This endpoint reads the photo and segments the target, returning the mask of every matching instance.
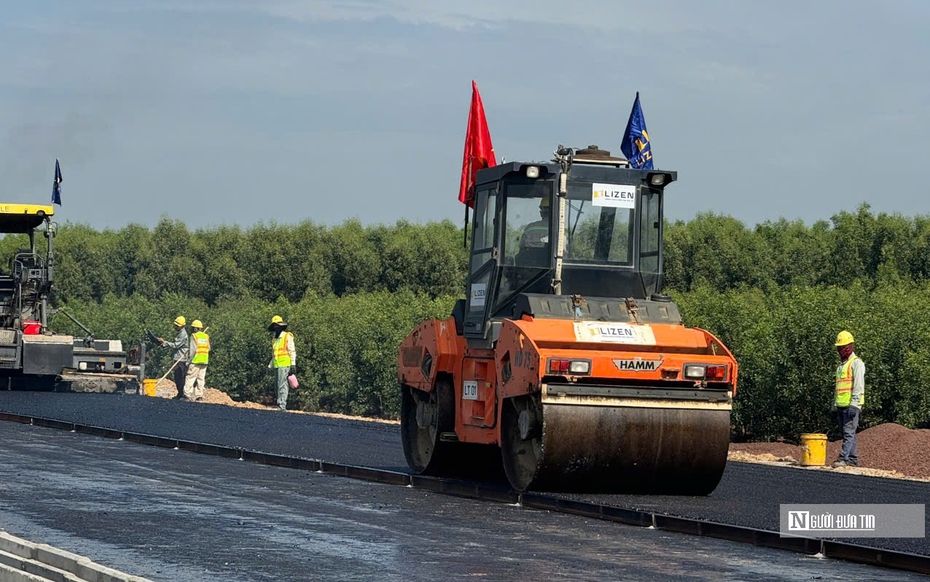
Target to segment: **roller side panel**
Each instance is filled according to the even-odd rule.
[[[456,335],[454,321],[451,317],[445,320],[432,319],[423,322],[414,329],[401,344],[398,353],[398,378],[401,385],[407,385],[426,392],[432,391],[439,373],[454,374],[460,365],[460,354],[462,350],[460,339]]]
[[[497,357],[498,383],[500,394],[502,400],[499,406],[503,406],[503,399],[539,392],[543,374],[542,367],[545,363],[541,358],[540,352],[532,338],[533,325],[529,325],[525,328],[512,320],[504,320],[496,351]]]

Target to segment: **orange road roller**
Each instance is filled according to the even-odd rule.
[[[677,172],[633,169],[628,162],[594,146],[577,150],[560,146],[551,162],[509,162],[477,171],[466,298],[459,300],[448,319],[424,321],[405,338],[398,352],[398,376],[402,392],[401,435],[406,459],[413,473],[426,475],[475,474],[501,467],[514,490],[707,495],[715,489],[725,468],[730,437],[730,416],[739,367],[730,350],[707,330],[684,327],[677,305],[663,293],[663,202],[665,188],[677,179]]]

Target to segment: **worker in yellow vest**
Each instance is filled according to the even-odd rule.
[[[291,332],[286,331],[287,324],[280,316],[275,315],[272,319],[268,329],[273,334],[272,341],[272,357],[268,367],[275,370],[277,395],[277,405],[279,410],[285,411],[289,391],[288,376],[296,373],[296,351],[294,337]]]
[[[190,338],[190,346],[189,351],[191,358],[184,386],[184,395],[189,400],[199,401],[203,399],[205,392],[205,376],[209,361],[210,343],[209,337],[203,330],[203,323],[199,320],[195,320],[190,324],[193,331]]]
[[[836,370],[835,385],[834,407],[843,437],[842,448],[838,458],[831,467],[858,466],[858,460],[856,452],[856,432],[858,427],[861,409],[864,404],[865,378],[865,363],[854,353],[854,339],[851,333],[844,330],[839,333],[835,344],[841,363]]]

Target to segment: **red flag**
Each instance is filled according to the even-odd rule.
[[[495,156],[481,98],[475,80],[472,81],[473,92],[468,121],[463,160],[462,174],[459,197],[459,201],[466,204],[470,207],[474,207],[474,187],[476,174],[479,169],[495,166],[496,162]]]

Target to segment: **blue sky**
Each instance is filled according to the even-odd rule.
[[[180,219],[193,228],[274,221],[337,224],[354,217],[366,224],[463,218],[457,197],[471,80],[478,81],[498,158],[547,160],[558,143],[580,147],[593,143],[619,154],[619,143],[636,91],[640,92],[657,166],[680,172],[666,203],[667,217],[689,219],[703,210],[729,214],[750,225],[783,217],[813,222],[867,201],[875,211],[930,214],[923,167],[930,152],[929,3],[923,0],[832,1],[654,0],[648,3],[619,1],[479,0],[458,3],[429,0],[189,0],[0,0],[0,201],[49,203],[55,157],[60,158],[64,177],[60,220],[117,228],[132,222],[153,226],[162,216]]]

